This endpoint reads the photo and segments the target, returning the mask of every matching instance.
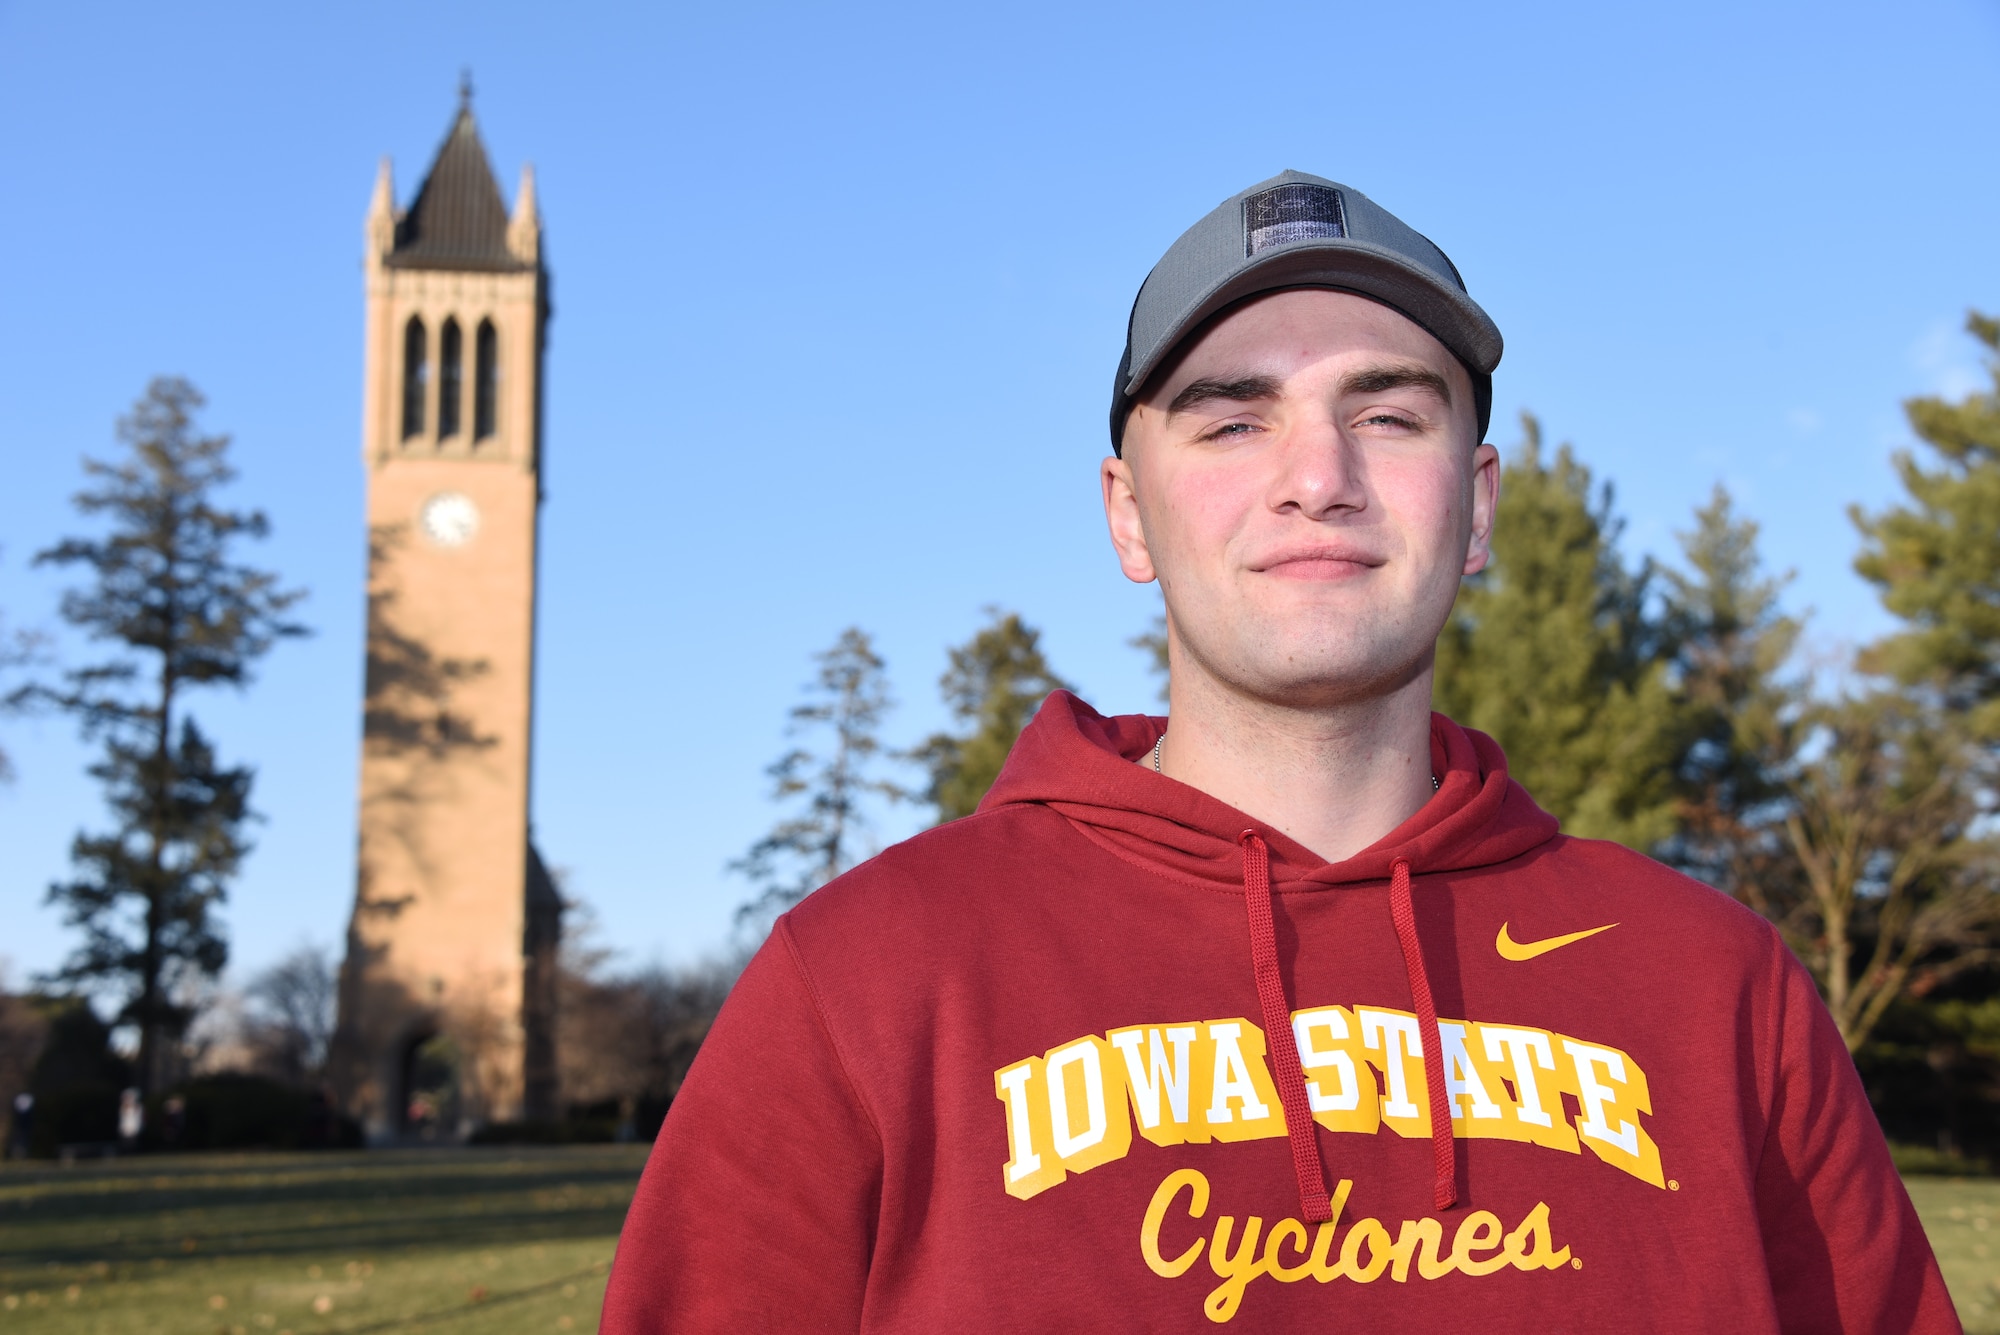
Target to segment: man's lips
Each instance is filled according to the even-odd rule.
[[[1364,551],[1338,546],[1306,548],[1283,552],[1251,564],[1253,572],[1270,574],[1282,578],[1305,580],[1330,580],[1356,577],[1384,564],[1382,559]]]

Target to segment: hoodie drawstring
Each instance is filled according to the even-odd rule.
[[[1244,882],[1254,974],[1264,1024],[1267,1054],[1273,1065],[1297,1179],[1303,1216],[1307,1223],[1330,1221],[1332,1211],[1306,1092],[1304,1076],[1278,960],[1273,918],[1267,845],[1253,830],[1244,830],[1238,837],[1244,852]]]
[[[1430,989],[1417,932],[1411,895],[1409,862],[1399,857],[1392,864],[1390,904],[1392,919],[1403,954],[1417,1018],[1425,1068],[1435,1167],[1435,1205],[1441,1210],[1451,1207],[1457,1199],[1455,1157],[1451,1112],[1446,1093],[1445,1073],[1435,1003]]]
[[[1272,1064],[1286,1124],[1305,1222],[1330,1221],[1332,1211],[1306,1091],[1304,1075],[1277,955],[1267,845],[1253,829],[1238,835],[1244,854],[1243,876],[1255,981],[1266,1034],[1267,1055]],[[1435,1171],[1434,1202],[1438,1210],[1449,1209],[1457,1200],[1454,1140],[1435,1004],[1421,952],[1411,895],[1409,862],[1399,857],[1391,864],[1391,916],[1403,956],[1416,1013],[1426,1077]]]

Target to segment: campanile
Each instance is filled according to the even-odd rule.
[[[465,90],[451,128],[408,209],[397,209],[389,162],[383,160],[366,220],[363,442],[368,520],[367,640],[361,747],[357,889],[340,983],[340,1015],[331,1068],[339,1098],[374,1143],[459,1138],[484,1123],[554,1115],[553,970],[561,903],[531,842],[529,823],[535,615],[545,332],[551,309],[532,169],[524,168],[511,212],[493,175]]]

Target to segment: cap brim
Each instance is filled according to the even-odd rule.
[[[1490,376],[1502,357],[1503,343],[1498,327],[1472,299],[1446,286],[1435,276],[1381,246],[1350,239],[1298,242],[1275,249],[1232,274],[1196,302],[1155,344],[1153,352],[1143,363],[1128,368],[1121,392],[1128,401],[1135,398],[1148,380],[1201,324],[1234,304],[1262,293],[1296,287],[1324,287],[1355,292],[1388,305],[1427,331],[1478,376]]]

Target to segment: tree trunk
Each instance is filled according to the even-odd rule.
[[[163,968],[161,940],[165,930],[164,914],[167,889],[164,861],[165,825],[172,789],[171,711],[177,684],[170,647],[164,650],[159,682],[158,722],[152,778],[149,787],[146,935],[143,958],[139,1053],[137,1079],[142,1096],[160,1093],[168,1082],[166,1045],[169,1037],[164,1024]]]

